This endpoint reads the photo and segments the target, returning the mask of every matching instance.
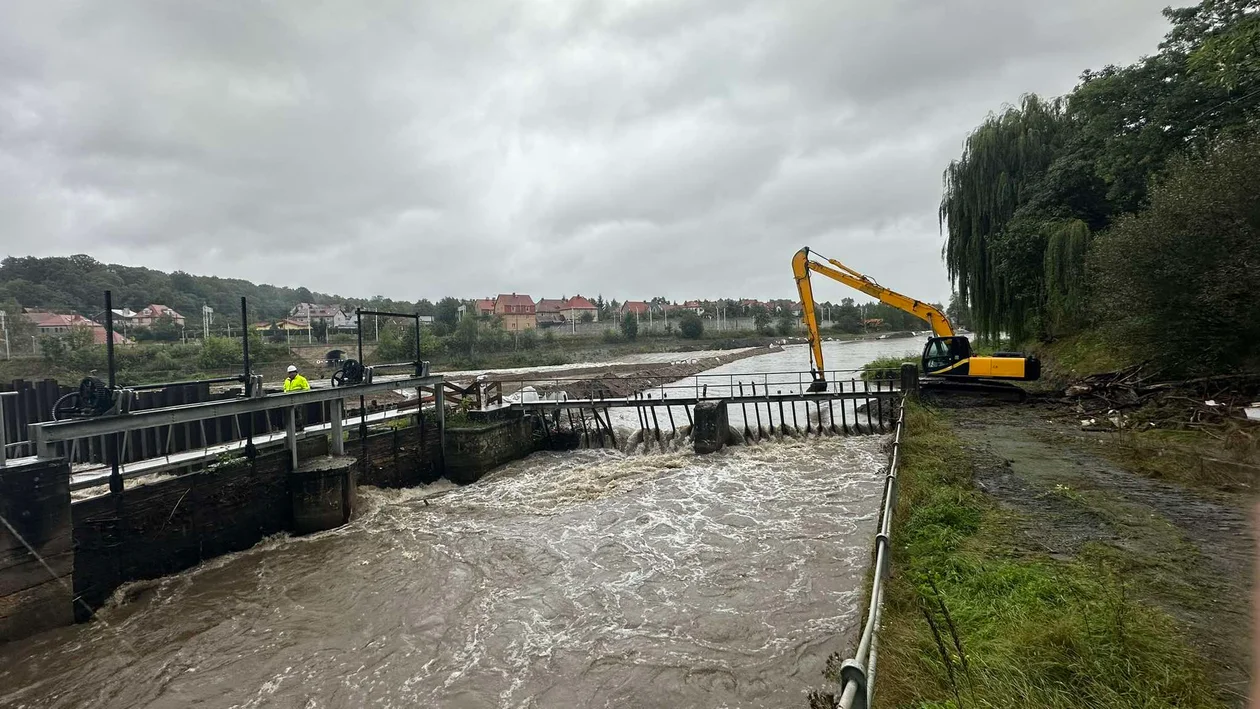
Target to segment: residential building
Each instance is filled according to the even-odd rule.
[[[151,304],[136,312],[127,324],[137,327],[149,327],[162,318],[170,318],[178,326],[183,327],[185,323],[185,317],[167,306],[159,304]]]
[[[330,327],[334,331],[343,333],[350,332],[350,333],[357,332],[357,318],[353,312],[338,311],[333,317]]]
[[[772,313],[781,316],[801,316],[801,305],[799,302],[786,299],[773,300],[768,304]]]
[[[332,327],[338,315],[343,313],[342,306],[307,303],[299,303],[291,310],[290,315],[291,319],[312,323],[321,321]]]
[[[106,332],[104,326],[96,322],[76,314],[60,314],[37,310],[27,309],[23,315],[36,326],[37,331],[40,336],[63,336],[81,328],[89,330],[92,335],[94,344],[106,344]],[[130,341],[119,333],[115,332],[113,336],[114,344],[124,344]]]
[[[621,308],[622,315],[629,314],[633,314],[639,317],[646,317],[652,308],[651,304],[643,301],[626,301]]]
[[[505,329],[512,331],[519,331],[529,329],[534,329],[537,325],[535,304],[530,296],[523,294],[501,294],[494,300],[493,314],[501,318]]]
[[[565,304],[565,299],[549,299],[543,298],[538,300],[535,306],[536,321],[539,327],[544,327],[557,325],[564,322],[564,317],[561,312]]]
[[[590,315],[589,320],[593,322],[598,322],[598,308],[590,301],[584,297],[578,295],[564,301],[564,303],[560,310],[560,314],[566,321],[581,322],[584,315]]]
[[[682,305],[682,309],[690,310],[698,315],[704,314],[704,309],[702,303],[697,300],[689,300]]]
[[[285,331],[301,331],[305,332],[309,326],[305,321],[296,320],[291,318],[287,318],[274,321],[263,321],[255,324],[254,329],[260,331],[270,331],[274,330]]]

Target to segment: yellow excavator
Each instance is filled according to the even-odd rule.
[[[903,295],[880,285],[872,278],[856,271],[835,260],[818,255],[824,262],[812,260],[809,246],[798,251],[793,258],[793,270],[802,306],[802,318],[808,329],[812,360],[811,365],[812,382],[808,390],[812,392],[826,391],[827,387],[822,347],[809,271],[817,272],[876,298],[891,306],[920,317],[928,323],[933,333],[926,345],[922,357],[921,370],[924,375],[955,381],[983,381],[991,384],[1006,380],[1037,380],[1040,375],[1040,362],[1036,357],[1012,352],[999,352],[991,356],[975,356],[967,337],[956,335],[948,318],[935,306]]]

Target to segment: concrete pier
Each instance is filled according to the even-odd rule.
[[[307,534],[339,527],[351,519],[355,507],[356,485],[355,458],[347,456],[330,456],[311,459],[303,462],[298,468],[289,473],[288,478],[292,508],[293,531],[297,534]]]
[[[719,451],[725,447],[730,430],[728,419],[726,404],[725,400],[711,400],[698,403],[695,408],[695,418],[693,430],[694,451],[699,454],[705,454]]]

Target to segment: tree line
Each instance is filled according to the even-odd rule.
[[[1073,92],[1054,99],[1027,94],[1019,103],[989,117],[966,138],[962,155],[946,168],[940,214],[947,270],[980,335],[991,338],[1052,340],[1092,329],[1136,361],[1153,361],[1170,373],[1214,372],[1253,364],[1260,341],[1260,323],[1251,300],[1260,290],[1260,66],[1260,0],[1205,0],[1196,6],[1163,11],[1172,26],[1155,53],[1132,64],[1085,71]]]
[[[199,276],[181,272],[167,273],[153,269],[102,263],[85,254],[66,257],[8,257],[0,261],[0,307],[8,316],[11,335],[22,335],[28,342],[31,329],[21,316],[23,307],[77,313],[101,323],[104,319],[103,291],[111,290],[115,308],[140,309],[152,303],[167,305],[185,316],[189,331],[200,332],[203,304],[214,309],[217,332],[225,322],[235,328],[239,320],[239,298],[247,297],[250,323],[274,321],[287,317],[296,304],[307,302],[434,316],[438,336],[450,335],[458,327],[460,306],[472,307],[474,301],[448,297],[437,300],[402,301],[382,297],[354,298],[313,291],[210,276]],[[861,320],[883,320],[890,329],[914,329],[922,325],[912,317],[878,304],[866,306],[866,318],[850,298],[837,304],[823,303],[819,306],[832,315],[839,331],[860,332],[865,328]],[[725,316],[758,318],[758,329],[767,334],[783,329],[781,321],[796,319],[786,310],[772,311],[763,304],[730,299],[704,300],[700,305],[709,319],[721,311]],[[173,321],[158,320],[151,328],[125,333],[140,340],[179,341],[183,334]],[[603,298],[601,293],[592,300],[600,320],[621,322],[621,301]],[[657,308],[674,304],[659,295],[646,302]],[[671,319],[682,315],[671,313]]]

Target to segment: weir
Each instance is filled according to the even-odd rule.
[[[608,447],[630,452],[690,448],[700,454],[769,440],[883,432],[891,425],[900,393],[888,382],[838,382],[830,392],[809,394],[804,373],[746,375],[721,382],[703,375],[683,384],[659,384],[628,396],[502,401],[501,395],[486,396],[487,385],[456,386],[439,376],[399,377],[351,386],[182,405],[29,426],[35,455],[0,463],[0,513],[7,522],[0,530],[0,643],[88,617],[124,582],[164,576],[225,553],[242,550],[277,532],[304,534],[340,526],[356,515],[356,486],[407,487],[446,478],[459,484],[474,483],[495,467],[538,451]],[[155,449],[126,464],[71,469],[75,446],[85,440],[105,441],[110,451],[125,451],[139,432],[201,426],[227,417],[235,420],[243,439],[176,453]],[[396,390],[415,390],[414,404],[347,418],[344,403],[349,398]],[[313,405],[328,407],[327,422],[303,428],[299,411]],[[284,430],[254,429],[255,420],[269,421],[279,412]],[[459,426],[447,426],[449,412],[460,410]],[[605,388],[597,378],[583,381],[593,392]]]

